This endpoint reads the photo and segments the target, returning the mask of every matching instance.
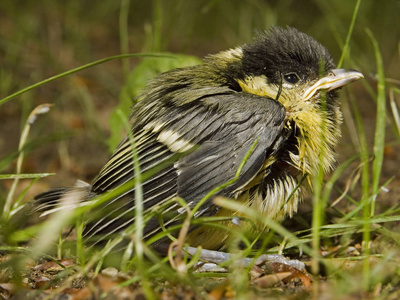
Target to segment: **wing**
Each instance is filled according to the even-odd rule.
[[[145,212],[149,211],[156,205],[161,205],[176,195],[181,197],[192,207],[210,191],[234,178],[239,166],[254,143],[257,143],[245,164],[237,181],[220,191],[218,195],[232,197],[237,193],[259,173],[268,157],[275,151],[283,129],[285,114],[284,108],[276,101],[246,93],[236,92],[225,88],[181,89],[162,96],[168,101],[145,99],[135,108],[132,131],[142,173],[163,164],[163,168],[142,183]],[[134,178],[132,148],[129,139],[124,139],[92,185],[92,193],[99,194],[111,190]],[[87,230],[87,236],[91,237],[99,233],[114,233],[133,222],[135,205],[133,189],[122,195],[106,203],[102,209],[107,211],[107,215],[102,217]],[[213,215],[218,209],[208,200],[200,210],[199,215]],[[181,210],[179,204],[173,204],[166,209],[170,213],[169,219],[174,221]],[[145,232],[153,232],[159,228],[159,224],[153,220],[146,225]],[[184,103],[178,99],[187,98],[186,93],[199,96],[195,100]],[[182,156],[176,161],[177,154]]]

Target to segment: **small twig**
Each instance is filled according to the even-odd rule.
[[[184,220],[183,224],[179,233],[178,239],[172,242],[169,247],[168,250],[168,256],[171,266],[175,269],[180,273],[185,273],[187,272],[187,268],[182,258],[183,253],[182,249],[183,249],[184,242],[190,227],[190,223],[192,216],[191,210],[190,209],[188,205],[187,204],[183,207],[186,209],[187,215],[186,219]],[[174,250],[176,250],[176,256],[174,260],[173,253]],[[173,248],[176,247],[176,249]]]

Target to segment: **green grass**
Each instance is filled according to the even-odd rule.
[[[304,252],[302,259],[310,261],[315,276],[312,290],[304,294],[297,290],[299,297],[319,298],[328,295],[336,299],[354,295],[373,298],[396,298],[400,283],[399,254],[399,206],[396,191],[399,172],[390,166],[400,163],[394,153],[398,153],[400,140],[399,89],[398,53],[399,27],[397,2],[349,1],[333,1],[315,0],[300,5],[297,1],[203,1],[177,1],[173,7],[159,0],[147,4],[125,0],[118,3],[92,4],[84,1],[66,5],[47,0],[38,8],[23,0],[18,7],[10,2],[0,4],[1,17],[0,28],[0,53],[2,57],[0,72],[0,117],[12,125],[20,137],[0,128],[5,151],[0,157],[0,198],[2,210],[0,248],[3,254],[13,254],[11,259],[0,263],[2,283],[11,280],[21,286],[30,260],[72,258],[80,263],[60,274],[68,279],[54,292],[58,292],[79,277],[96,274],[110,264],[130,274],[118,287],[139,283],[147,298],[156,298],[167,280],[173,289],[187,289],[204,296],[206,291],[213,290],[215,282],[226,280],[237,297],[249,298],[253,293],[285,296],[291,293],[272,289],[261,291],[249,286],[249,268],[241,268],[232,263],[242,257],[252,257],[267,252],[297,256]],[[234,255],[229,274],[193,274],[192,269],[197,258],[189,262],[187,257],[160,257],[148,244],[169,234],[164,231],[145,243],[138,228],[159,211],[136,211],[136,222],[102,248],[88,250],[83,243],[81,234],[84,221],[94,209],[116,195],[111,193],[98,197],[98,201],[74,211],[59,211],[47,220],[34,222],[25,216],[40,181],[47,186],[63,180],[48,159],[42,162],[42,151],[56,159],[63,151],[58,136],[69,136],[62,142],[70,149],[84,137],[80,148],[86,149],[85,143],[94,143],[104,155],[115,146],[124,131],[129,131],[126,122],[132,97],[136,95],[147,79],[166,69],[198,62],[195,58],[183,54],[202,55],[232,47],[249,40],[255,28],[262,29],[274,24],[293,26],[312,35],[329,48],[341,66],[362,71],[367,79],[353,87],[346,87],[342,94],[344,118],[340,163],[331,174],[325,175],[321,172],[313,180],[314,188],[303,207],[310,205],[313,209],[311,218],[304,214],[297,215],[290,226],[262,218],[257,211],[249,209],[246,213],[253,219],[258,219],[271,229],[268,233],[257,235],[257,243],[241,232],[232,232],[236,239],[231,248]],[[189,217],[184,225],[205,222],[210,226],[217,226],[218,217],[193,219]],[[112,249],[126,237],[131,240],[122,255],[115,255]],[[84,124],[80,127],[68,127],[68,115],[79,116]],[[76,239],[66,239],[59,234],[70,226],[75,227]],[[217,199],[219,205],[233,209],[238,205],[230,199]],[[79,166],[85,163],[78,158],[79,151],[67,156]],[[113,193],[120,193],[141,183],[136,181]],[[67,180],[79,177],[70,167]],[[86,134],[95,127],[97,138]],[[99,159],[96,168],[100,169],[105,160]],[[243,251],[237,251],[239,242],[245,245]],[[324,275],[324,282],[319,282],[316,274]],[[80,88],[85,92],[70,93]],[[84,100],[86,108],[79,107]],[[81,117],[91,111],[90,117]],[[142,180],[151,174],[142,174]]]

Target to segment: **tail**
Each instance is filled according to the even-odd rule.
[[[82,202],[91,198],[92,198],[91,191],[91,185],[83,181],[78,180],[74,187],[60,188],[54,188],[42,193],[35,196],[31,213],[41,212],[40,216],[44,216],[52,213],[58,210],[63,209],[73,209],[77,207],[81,206]],[[81,200],[79,201],[70,201],[61,205],[61,199],[63,199],[68,195],[74,196],[73,198]]]

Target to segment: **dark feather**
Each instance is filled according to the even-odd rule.
[[[207,89],[215,94],[205,95],[200,92],[201,98],[194,103],[190,103],[183,106],[173,106],[169,103],[178,103],[173,98],[167,104],[169,113],[164,115],[155,115],[147,121],[147,132],[143,132],[140,120],[134,120],[133,132],[142,173],[171,158],[173,153],[168,149],[183,140],[193,145],[193,151],[142,183],[144,196],[144,209],[147,210],[175,196],[181,197],[194,206],[199,201],[210,191],[234,178],[238,167],[253,144],[257,141],[257,144],[246,163],[238,180],[218,193],[219,195],[232,196],[237,188],[244,185],[257,175],[266,159],[274,151],[274,143],[283,130],[284,108],[276,101],[252,95],[233,92],[227,93],[225,88],[219,94],[217,88]],[[134,178],[132,155],[132,151],[128,138],[119,147],[93,183],[92,192],[99,193],[114,188]],[[100,208],[107,211],[85,234],[90,237],[96,234],[112,233],[134,222],[134,189],[119,199],[114,199]],[[159,142],[159,137],[167,131],[176,134],[177,139],[165,144]],[[205,214],[211,214],[216,208],[208,202],[200,209]],[[145,114],[144,110],[149,107],[145,100],[138,105],[137,115]],[[153,232],[160,226],[155,222],[149,222],[144,232]],[[177,209],[169,213],[169,218],[175,218],[178,214]],[[244,110],[241,103],[248,105],[248,109]],[[180,96],[179,92],[174,90],[174,96]],[[148,126],[154,122],[154,127]],[[158,111],[163,111],[162,106]]]

